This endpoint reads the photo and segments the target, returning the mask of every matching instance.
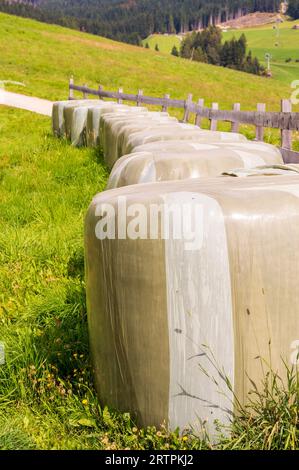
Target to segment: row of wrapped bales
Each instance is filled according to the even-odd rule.
[[[187,141],[172,141],[165,145],[159,143],[141,145],[137,151],[122,157],[114,164],[108,182],[107,188],[110,189],[118,187],[147,182],[188,179],[201,177],[216,176],[236,168],[250,168],[258,165],[273,164],[282,164],[282,158],[279,150],[273,146],[262,143],[226,143],[215,143],[211,144],[195,143]]]
[[[104,155],[107,162],[110,167],[123,155],[131,153],[138,146],[152,142],[156,142],[178,140],[187,140],[197,142],[215,142],[219,141],[226,142],[247,142],[246,137],[240,134],[224,132],[202,130],[197,126],[189,124],[179,123],[175,118],[171,118],[165,113],[148,113],[147,117],[138,120],[134,119],[123,118],[120,116],[106,114],[100,121],[100,140],[104,150]]]
[[[88,210],[85,227],[86,279],[89,334],[97,390],[102,402],[122,411],[130,411],[141,425],[159,425],[165,421],[171,429],[193,427],[198,430],[201,422],[213,434],[215,418],[226,424],[236,410],[237,399],[244,406],[253,382],[259,386],[269,365],[283,377],[282,358],[288,360],[292,342],[299,337],[299,324],[296,313],[299,303],[296,284],[299,268],[299,198],[299,177],[296,166],[283,167],[281,153],[275,147],[261,143],[250,142],[239,134],[205,131],[195,126],[180,123],[166,113],[151,113],[141,108],[130,111],[119,105],[111,111],[92,106],[85,113],[65,112],[73,121],[84,114],[80,127],[89,145],[103,147],[106,161],[113,168],[108,184],[108,190],[95,196]],[[211,178],[224,172],[228,177]],[[240,176],[259,175],[254,179]],[[285,312],[290,312],[285,323]],[[251,169],[258,165],[265,168]]]
[[[52,110],[52,126],[53,132],[56,137],[64,137],[65,135],[64,109],[67,107],[72,107],[81,106],[87,104],[92,105],[96,100],[71,100],[73,101],[67,100],[69,101],[60,101],[53,103]]]
[[[88,210],[85,229],[88,317],[91,347],[98,393],[104,403],[123,411],[131,411],[141,425],[160,425],[164,420],[173,428],[197,427],[204,420],[212,433],[214,418],[225,424],[236,409],[237,400],[244,406],[253,383],[259,388],[269,366],[283,378],[285,370],[282,359],[290,366],[291,344],[299,338],[299,293],[297,286],[299,271],[299,174],[290,176],[259,176],[255,178],[200,178],[188,180],[136,185],[105,191],[94,198]],[[168,208],[173,208],[186,230],[182,237],[167,236]],[[161,207],[157,236],[152,238],[151,213],[153,207]],[[103,237],[101,231],[105,221],[115,233],[115,237]],[[192,229],[185,216],[191,209]],[[135,212],[141,204],[144,208],[139,215]],[[134,228],[135,236],[124,236]]]
[[[52,110],[52,126],[54,134],[58,137],[65,137],[72,142],[74,146],[88,145],[93,146],[97,144],[99,129],[99,121],[101,116],[106,113],[140,113],[145,114],[148,109],[118,104],[116,102],[100,101],[94,100],[80,100],[64,101],[54,102]]]

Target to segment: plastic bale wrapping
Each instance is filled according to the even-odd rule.
[[[92,106],[92,107],[103,108],[106,104],[114,107],[115,103],[113,102],[105,102],[97,101],[93,100],[93,103],[86,102],[76,106],[65,107],[63,111],[64,115],[65,130],[66,138],[70,140],[73,145],[81,145],[86,142],[86,136],[83,135],[86,134],[86,125],[88,109]]]
[[[133,148],[134,152],[153,152],[160,151],[166,152],[173,151],[171,152],[193,153],[194,151],[211,150],[221,148],[229,148],[239,152],[239,155],[243,157],[246,161],[246,153],[248,149],[251,154],[256,153],[256,165],[275,162],[279,163],[283,163],[281,152],[278,147],[267,143],[250,141],[246,140],[242,141],[219,141],[203,143],[204,142],[197,142],[193,140],[188,141],[186,140],[171,140],[150,142]],[[252,156],[249,158],[252,160]]]
[[[113,144],[113,139],[111,139],[109,134],[107,135],[108,132],[107,127],[109,127],[109,123],[115,121],[120,118],[128,119],[129,120],[133,118],[138,115],[139,120],[148,113],[147,108],[139,107],[124,107],[116,113],[108,113],[100,117],[99,134],[99,139],[100,145],[104,150],[107,145],[107,140]]]
[[[221,177],[139,185],[105,191],[95,197],[89,208],[85,224],[86,276],[89,334],[97,391],[102,402],[122,411],[131,412],[141,426],[159,425],[165,420],[171,429],[197,426],[204,420],[212,436],[214,418],[225,424],[237,409],[236,400],[245,405],[253,381],[259,389],[269,366],[284,379],[286,373],[282,358],[290,365],[291,344],[299,338],[299,291],[297,287],[299,275],[299,175],[275,177],[237,178]],[[172,233],[167,237],[167,215],[170,210],[186,229],[178,238]],[[157,230],[150,216],[160,204],[163,218]],[[181,217],[193,217],[191,227],[187,220]],[[109,238],[102,233],[105,225]]]
[[[130,107],[122,104],[113,103],[115,104],[112,106],[107,106],[99,108],[97,107],[89,108],[87,116],[86,128],[87,146],[92,147],[99,147],[100,143],[99,135],[100,119],[103,114],[123,111]]]
[[[100,119],[100,141],[104,152],[105,160],[109,167],[112,167],[116,160],[123,154],[122,150],[124,138],[121,134],[124,127],[129,126],[129,135],[135,131],[154,128],[155,127],[177,122],[176,118],[172,118],[166,113],[154,112],[140,113],[130,112],[132,113],[112,114],[107,114]]]
[[[126,148],[127,142],[131,135],[137,132],[148,130],[157,129],[162,130],[163,128],[167,128],[174,123],[178,122],[176,118],[167,116],[161,116],[151,113],[147,116],[143,116],[140,120],[135,118],[131,120],[126,120],[114,122],[114,124],[109,128],[110,135],[115,135],[109,140],[109,145],[104,147],[105,160],[110,167],[124,154],[124,149]],[[115,145],[111,145],[113,141]],[[108,142],[107,138],[105,142]]]
[[[287,175],[293,173],[299,173],[299,164],[286,164],[284,165],[268,165],[260,166],[253,168],[238,168],[233,170],[229,170],[225,172],[223,172],[223,176],[243,177],[256,176],[275,176]]]
[[[56,137],[64,137],[65,135],[64,109],[67,107],[72,107],[81,106],[86,103],[94,104],[98,102],[95,100],[68,100],[66,101],[60,101],[53,103],[52,112],[52,126],[53,132]]]
[[[161,129],[153,129],[150,131],[145,131],[133,134],[128,140],[126,147],[124,149],[124,154],[131,153],[137,147],[144,144],[152,142],[178,140],[191,140],[197,142],[207,143],[220,142],[243,142],[248,141],[244,135],[236,133],[204,130],[192,125],[177,123],[167,129],[159,130]]]
[[[278,163],[282,163],[282,157],[275,147],[271,153],[267,146],[267,152],[257,150],[254,144],[252,149],[245,143],[246,148],[242,150],[242,142],[237,147],[226,145],[217,145],[186,143],[184,148],[184,142],[179,142],[183,145],[173,146],[166,150],[162,147],[161,151],[157,148],[150,152],[141,151],[121,157],[114,165],[109,178],[107,186],[108,189],[135,184],[159,181],[176,180],[204,177],[210,177],[217,176],[225,172],[229,173],[235,168],[242,168],[246,169],[254,167],[258,164]]]

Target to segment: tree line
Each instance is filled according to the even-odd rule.
[[[55,23],[72,28],[82,30],[117,40],[140,45],[141,40],[154,33],[181,33],[204,28],[256,11],[269,12],[279,11],[280,0],[212,0],[208,2],[203,0],[74,0],[0,0],[0,10],[17,15],[33,18],[43,22]]]
[[[185,36],[181,44],[180,51],[175,45],[172,50],[172,55],[181,57],[192,60],[230,68],[258,75],[263,75],[265,70],[256,57],[252,57],[251,51],[247,52],[247,42],[246,37],[243,33],[239,39],[232,38],[231,40],[222,42],[222,33],[220,29],[215,26],[211,26],[200,32],[194,32]]]
[[[299,19],[299,0],[289,0],[288,6],[287,13],[291,18],[295,19]]]

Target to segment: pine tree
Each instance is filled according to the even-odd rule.
[[[171,52],[172,55],[177,57],[179,56],[179,52],[176,46],[177,45],[174,45]]]

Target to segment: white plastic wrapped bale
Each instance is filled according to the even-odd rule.
[[[87,146],[92,147],[97,147],[100,145],[99,132],[100,123],[100,119],[102,115],[107,113],[122,112],[131,112],[127,110],[128,106],[121,104],[117,104],[115,103],[113,107],[101,107],[103,108],[93,107],[88,109],[87,120],[86,124]]]
[[[92,106],[93,107],[101,109],[107,107],[113,108],[117,104],[114,102],[104,102],[99,100],[91,104],[87,102],[77,106],[65,107],[63,111],[64,115],[64,122],[66,138],[70,140],[74,146],[78,146],[86,144],[86,126],[88,109]],[[110,111],[113,112],[113,109]]]
[[[126,118],[129,120],[135,116],[138,115],[139,118],[145,116],[148,112],[147,108],[139,107],[125,107],[121,109],[120,108],[119,112],[113,113],[108,113],[100,117],[99,130],[99,142],[101,147],[103,148],[105,147],[106,131],[106,122],[113,122],[118,119],[127,117]]]
[[[159,181],[176,180],[204,177],[214,177],[220,175],[224,172],[230,173],[233,168],[242,168],[246,169],[254,167],[258,164],[278,163],[282,163],[282,158],[279,152],[273,151],[272,154],[269,152],[258,151],[255,147],[253,149],[247,148],[240,151],[241,142],[238,147],[223,146],[215,144],[208,144],[181,142],[180,145],[165,150],[162,142],[162,150],[157,149],[148,152],[142,151],[137,152],[121,157],[115,164],[110,175],[107,186],[108,189],[135,184]]]
[[[94,100],[70,100],[66,101],[60,101],[53,103],[52,112],[52,127],[54,135],[58,137],[62,137],[65,136],[64,113],[64,108],[68,107],[72,107],[81,106],[85,103],[95,104],[98,101]]]
[[[68,136],[68,130],[70,124],[70,138],[72,145],[76,146],[89,145],[91,143],[92,146],[99,141],[98,134],[100,116],[106,113],[112,113],[123,112],[130,107],[114,102],[104,102],[102,101],[93,106],[85,106],[73,108],[68,108],[64,110],[65,118],[66,135]],[[88,123],[88,115],[92,116],[90,121]],[[97,129],[96,129],[95,125],[98,125]]]
[[[258,165],[274,163],[282,164],[283,162],[282,156],[280,150],[275,146],[267,143],[250,141],[247,140],[239,142],[234,142],[220,141],[208,143],[204,143],[193,141],[169,140],[171,141],[160,141],[152,142],[135,147],[133,151],[136,152],[167,152],[171,151],[177,153],[181,152],[182,154],[191,153],[195,151],[206,151],[218,148],[222,148],[231,149],[238,152],[239,156],[243,159],[246,167],[247,153],[256,154],[255,164]],[[252,167],[253,157],[251,154],[249,163]]]
[[[299,176],[240,178],[219,177],[131,186],[102,192],[94,198],[89,208],[85,224],[86,276],[89,335],[97,390],[102,403],[136,416],[140,425],[159,425],[165,420],[172,429],[199,425],[199,420],[205,421],[212,433],[214,418],[225,424],[236,409],[236,398],[244,405],[254,382],[260,390],[269,363],[280,378],[285,378],[284,359],[289,366],[296,353],[295,342],[299,337]],[[168,215],[181,223],[172,223],[178,232],[167,234]],[[155,213],[163,215],[157,224]]]
[[[161,130],[157,129],[148,130],[133,134],[129,139],[123,153],[127,154],[131,153],[136,147],[147,143],[152,142],[171,140],[190,140],[203,143],[224,142],[243,142],[248,141],[244,135],[236,133],[204,130],[192,125],[187,124],[177,123],[175,128],[172,126],[168,129]]]
[[[109,167],[112,167],[115,162],[124,154],[124,150],[127,146],[127,142],[131,135],[137,132],[148,130],[157,129],[162,130],[163,128],[167,128],[174,123],[178,122],[176,118],[167,116],[160,116],[149,112],[149,115],[143,116],[142,119],[136,119],[136,117],[131,120],[121,120],[113,123],[109,129],[110,140],[107,137],[107,133],[105,142],[104,151],[105,160]]]
[[[101,143],[103,146],[105,160],[108,166],[112,167],[116,160],[123,155],[123,149],[126,145],[126,137],[130,136],[132,133],[147,129],[159,128],[170,125],[173,123],[177,123],[177,119],[169,116],[167,113],[153,112],[149,112],[145,114],[142,113],[129,115],[106,115],[100,120],[101,136]]]

